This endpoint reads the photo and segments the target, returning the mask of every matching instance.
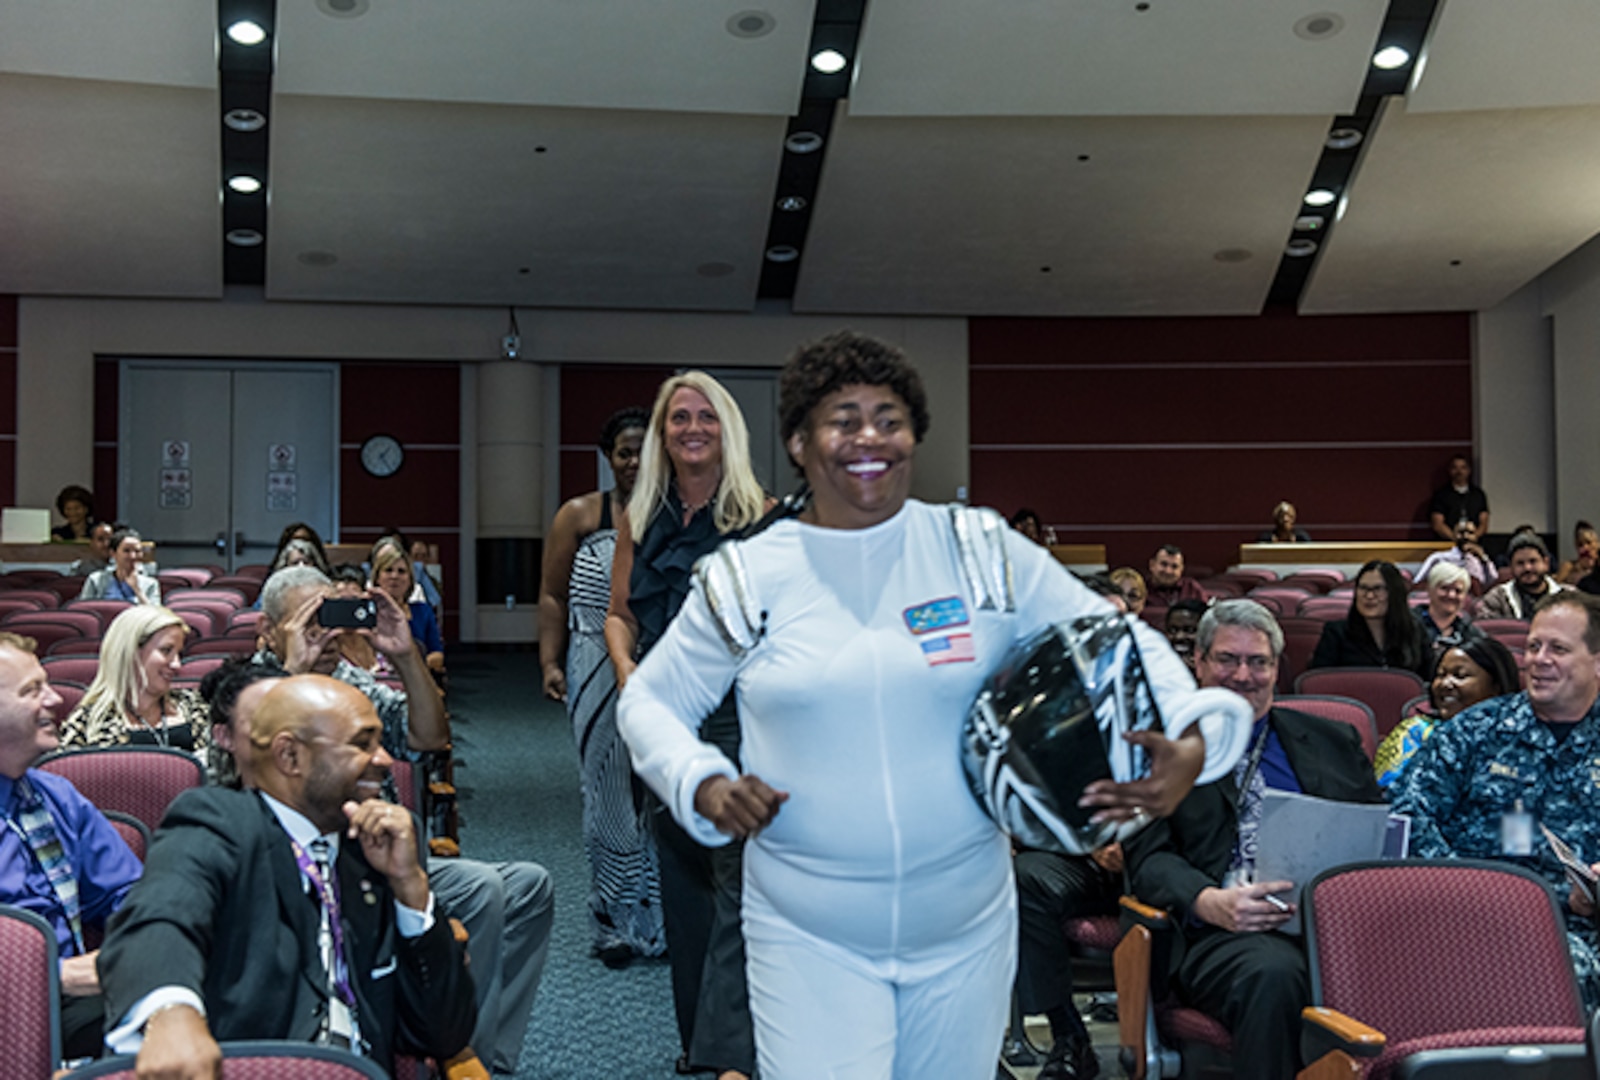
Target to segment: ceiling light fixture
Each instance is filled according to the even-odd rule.
[[[241,174],[230,177],[228,181],[228,187],[234,192],[247,195],[259,192],[263,186],[260,180],[253,176]]]
[[[246,133],[258,131],[266,125],[266,117],[256,110],[244,108],[231,109],[224,115],[223,120],[226,126],[233,130]]]
[[[787,137],[784,144],[786,149],[797,154],[805,154],[812,153],[822,148],[824,140],[821,135],[808,131],[800,131],[792,134]]]
[[[1331,130],[1325,141],[1325,145],[1328,149],[1337,150],[1345,150],[1355,148],[1364,140],[1364,134],[1359,129],[1351,127],[1339,127]]]
[[[1382,70],[1395,70],[1405,66],[1411,59],[1411,54],[1406,50],[1397,46],[1388,46],[1378,51],[1374,56],[1372,62],[1374,66]]]
[[[1318,215],[1301,215],[1295,219],[1294,228],[1297,231],[1313,232],[1322,229],[1325,223],[1325,218]]]
[[[228,243],[240,247],[253,247],[261,245],[264,241],[264,235],[257,230],[240,228],[228,231],[225,235],[225,239]]]
[[[1336,201],[1337,195],[1333,190],[1319,188],[1311,191],[1306,194],[1303,201],[1305,205],[1313,207],[1321,207],[1329,205]]]
[[[355,18],[365,14],[370,10],[370,0],[315,0],[315,6],[326,15],[338,18]]]
[[[843,54],[833,49],[824,49],[815,54],[810,61],[812,68],[821,73],[829,75],[840,73],[847,66],[848,60]]]
[[[1285,247],[1285,253],[1292,257],[1304,257],[1314,254],[1318,247],[1316,242],[1308,239],[1296,238],[1288,242]]]
[[[774,263],[786,263],[795,261],[799,256],[799,250],[791,245],[777,245],[768,249],[765,254],[767,260]]]
[[[777,209],[788,212],[797,212],[805,209],[808,204],[807,200],[802,196],[796,195],[789,195],[780,198],[777,202]]]
[[[229,38],[240,45],[253,46],[260,44],[266,39],[266,31],[258,24],[249,20],[241,20],[230,25],[226,32]]]
[[[1293,32],[1304,40],[1319,41],[1335,36],[1341,32],[1346,25],[1343,17],[1336,13],[1322,12],[1306,16],[1296,22],[1293,27]]]
[[[727,31],[735,37],[750,39],[761,37],[771,32],[776,27],[776,19],[768,12],[759,9],[740,12],[730,17],[725,24]]]

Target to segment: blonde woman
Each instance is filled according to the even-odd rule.
[[[99,671],[83,699],[62,724],[60,738],[63,747],[91,747],[136,743],[166,746],[192,751],[204,759],[211,741],[208,708],[195,688],[172,686],[179,669],[188,624],[173,610],[159,605],[139,605],[120,613],[110,626],[101,645]]]
[[[412,561],[407,553],[391,538],[385,538],[376,543],[371,552],[371,588],[386,592],[408,615],[413,638],[422,653],[429,670],[441,674],[445,668],[444,643],[433,609],[427,602],[412,598],[416,588]]]
[[[668,378],[658,392],[642,445],[639,475],[618,529],[605,637],[620,689],[645,653],[658,641],[687,596],[692,565],[728,537],[745,532],[771,505],[751,469],[747,428],[735,401],[719,383],[705,372],[691,371]],[[683,1051],[679,1069],[714,1070],[721,1079],[751,1075],[755,1063],[746,988],[740,914],[741,843],[708,849],[695,842],[664,812],[655,816],[668,956],[672,966],[674,999]],[[702,737],[738,761],[738,719],[731,695],[700,729]]]

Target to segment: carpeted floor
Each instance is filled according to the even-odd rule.
[[[552,875],[556,893],[556,918],[547,967],[536,999],[518,1080],[677,1080],[672,1065],[679,1051],[665,961],[637,962],[623,971],[610,971],[590,955],[585,910],[588,872],[581,842],[576,752],[564,709],[540,695],[537,658],[534,654],[452,651],[450,701],[454,723],[463,854],[482,860],[529,859],[544,865]]]

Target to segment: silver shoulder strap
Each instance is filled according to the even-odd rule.
[[[998,512],[991,509],[951,504],[949,510],[959,558],[972,597],[978,609],[1014,612],[1016,608],[1012,579],[1012,569],[1005,543],[1005,535],[1011,529]]]
[[[694,574],[707,600],[712,616],[725,643],[735,657],[742,657],[757,645],[765,634],[765,616],[754,596],[738,542],[727,542],[699,560],[694,566]]]

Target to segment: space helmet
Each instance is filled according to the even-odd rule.
[[[1081,617],[1050,626],[1012,650],[975,700],[962,731],[963,765],[971,790],[990,817],[1011,837],[1029,847],[1080,856],[1133,833],[1147,821],[1090,823],[1096,809],[1077,806],[1086,785],[1106,778],[1124,782],[1148,776],[1151,761],[1143,748],[1122,739],[1126,732],[1163,729],[1162,719],[1148,684],[1140,652],[1128,620],[1116,613]]]

